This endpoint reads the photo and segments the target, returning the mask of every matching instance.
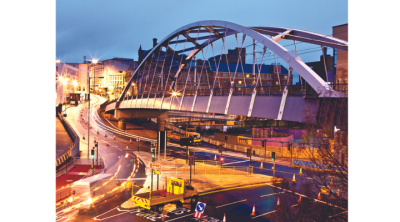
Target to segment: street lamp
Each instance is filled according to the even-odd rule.
[[[74,89],[74,94],[76,90],[76,87],[78,84],[77,80],[73,80],[72,85],[73,83]]]
[[[90,93],[90,82],[91,82],[90,80],[92,79],[101,78],[105,78],[103,77],[95,77],[95,65],[97,64],[98,60],[96,59],[92,59],[92,62],[94,66],[93,67],[94,77],[90,77],[89,75],[89,94],[88,113],[88,148],[87,157],[89,160],[89,155],[90,139],[90,102],[91,98]]]

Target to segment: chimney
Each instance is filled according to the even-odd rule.
[[[153,38],[153,49],[157,44],[157,38]]]

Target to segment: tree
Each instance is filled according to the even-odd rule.
[[[276,210],[275,216],[276,221],[347,221],[348,199],[348,144],[347,121],[347,99],[339,98],[340,102],[331,103],[344,107],[333,108],[334,112],[339,109],[341,114],[335,113],[325,113],[326,119],[317,118],[317,112],[306,111],[303,116],[304,122],[306,123],[305,132],[300,143],[296,143],[295,146],[305,158],[301,163],[304,174],[309,178],[297,179],[297,184],[291,183],[290,190],[303,194],[309,198],[303,198],[300,205],[297,202],[300,196],[291,192],[285,192],[279,195],[281,205]],[[334,121],[325,121],[330,118],[335,119],[339,114],[342,118],[339,132],[335,130],[337,126],[330,125]],[[323,203],[316,201],[319,192]],[[320,193],[322,187],[326,188],[327,194]],[[320,112],[331,112],[321,107]],[[322,100],[320,104],[324,104]]]

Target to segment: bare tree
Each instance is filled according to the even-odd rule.
[[[312,113],[308,110],[303,117],[306,124],[305,132],[302,138],[302,142],[297,144],[297,147],[306,158],[302,162],[303,173],[308,177],[313,179],[300,180],[301,186],[294,186],[289,190],[304,194],[303,199],[298,204],[299,195],[292,192],[286,192],[279,195],[280,201],[280,206],[276,208],[276,212],[274,217],[276,221],[347,221],[348,199],[348,144],[347,121],[347,113],[339,113],[342,117],[342,123],[339,131],[336,131],[336,126],[326,124],[327,121],[316,121],[316,113]],[[346,107],[339,107],[341,111],[347,110],[347,99],[339,104]],[[333,113],[332,120],[338,114]],[[338,104],[336,100],[334,104]],[[320,199],[317,198],[320,194]]]

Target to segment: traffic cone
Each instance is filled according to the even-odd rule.
[[[98,128],[96,133],[99,134]]]
[[[292,181],[295,182],[296,182],[295,178],[295,174],[294,173]]]
[[[106,133],[105,132],[105,137],[107,137]]]
[[[114,141],[116,138],[114,133],[114,135]]]
[[[330,186],[333,186],[333,178],[331,178]]]
[[[339,197],[340,196],[339,191],[339,187],[337,190],[337,196]]]
[[[298,203],[301,203],[301,194],[299,197]]]
[[[277,204],[278,207],[280,205],[280,201],[278,197]]]
[[[106,141],[106,146],[108,146],[108,141]]]
[[[224,215],[223,222],[226,222],[226,214],[224,212]]]
[[[251,214],[249,215],[254,216],[255,216],[255,203],[253,206],[253,210]]]
[[[263,168],[263,162],[261,162],[261,164],[260,168]]]
[[[320,200],[321,198],[320,193],[319,191],[317,199]]]
[[[300,170],[299,174],[302,175],[302,168],[300,168]]]
[[[215,153],[214,161],[216,161],[217,160],[216,155]]]
[[[130,143],[131,145],[132,141],[130,138]]]
[[[126,151],[129,151],[128,146],[126,146]]]

